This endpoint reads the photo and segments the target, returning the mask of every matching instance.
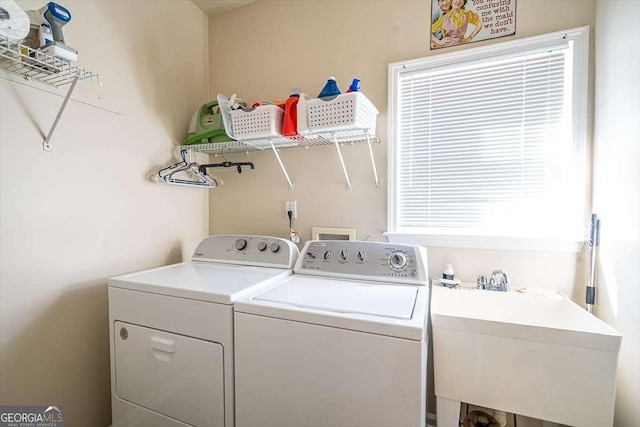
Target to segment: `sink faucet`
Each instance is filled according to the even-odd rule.
[[[481,289],[506,292],[510,291],[510,280],[506,271],[500,270],[494,270],[491,275],[488,282],[485,276],[478,276],[477,287]]]

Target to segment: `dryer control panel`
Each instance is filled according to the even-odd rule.
[[[276,237],[248,235],[214,235],[203,240],[198,246],[194,252],[192,260],[197,261],[213,262],[271,267],[292,269],[299,255],[298,247],[288,240]]]
[[[427,262],[426,248],[419,246],[380,242],[351,241],[335,240],[321,241],[308,241],[304,247],[293,272],[299,274],[318,275],[322,276],[347,278],[424,285],[428,285]]]

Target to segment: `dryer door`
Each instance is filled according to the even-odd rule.
[[[121,322],[115,322],[114,329],[116,380],[116,394],[119,398],[174,419],[196,426],[224,426],[223,349],[222,345],[215,343]]]

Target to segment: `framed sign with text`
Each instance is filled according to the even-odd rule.
[[[437,49],[506,36],[515,34],[516,24],[516,0],[430,0],[432,4],[431,36],[431,49]]]

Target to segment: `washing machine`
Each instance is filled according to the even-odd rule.
[[[429,310],[429,295],[426,250],[420,246],[360,241],[309,241],[304,247],[294,269],[295,274],[270,285],[254,295],[239,299],[235,305],[236,421],[242,427],[393,426],[425,426],[426,398],[427,325]]]
[[[197,247],[190,261],[120,276],[109,279],[109,319],[111,366],[111,390],[113,427],[234,426],[234,339],[233,310],[235,300],[290,275],[299,252],[296,246],[284,239],[260,236],[216,235],[203,240]]]

